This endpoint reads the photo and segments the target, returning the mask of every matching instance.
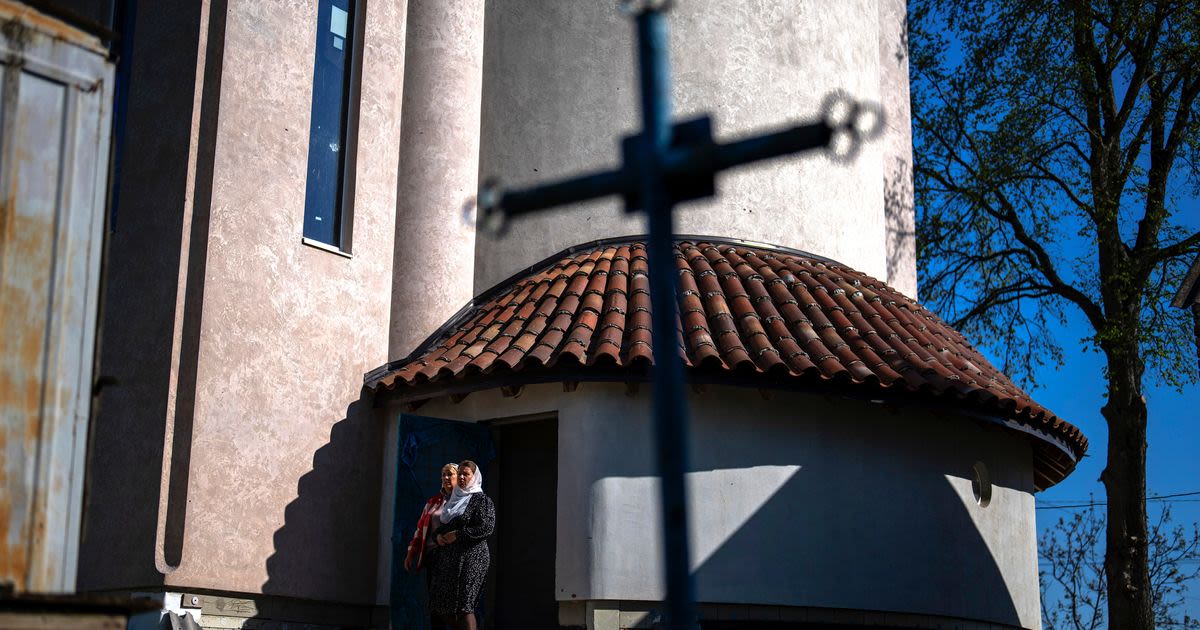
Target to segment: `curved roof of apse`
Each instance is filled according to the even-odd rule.
[[[1035,486],[1040,490],[1065,478],[1088,447],[1082,432],[1037,403],[975,350],[963,336],[925,308],[880,281],[831,260],[794,250],[711,237],[680,237],[676,242],[680,321],[678,344],[691,382],[827,392],[890,402],[918,402],[973,413],[1035,436]],[[644,381],[653,365],[649,282],[644,237],[623,237],[574,246],[510,278],[473,300],[408,357],[367,374],[367,387],[414,401],[441,395],[541,382]]]

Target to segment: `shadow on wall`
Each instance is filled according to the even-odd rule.
[[[899,157],[891,157],[891,164],[885,166],[885,177],[884,188],[886,263],[889,283],[914,299],[918,298],[915,284],[911,287],[904,286],[907,282],[897,282],[896,279],[911,278],[915,283],[916,273],[916,240],[912,176],[909,162]]]
[[[862,593],[870,593],[870,608],[898,612],[933,613],[1021,626],[1021,619],[1000,569],[955,490],[945,482],[943,496],[918,506],[904,500],[902,479],[897,480],[892,505],[874,505],[870,523],[851,524],[861,513],[862,496],[833,490],[803,472],[794,476],[692,572],[699,592],[709,600],[723,601],[718,594],[729,585],[731,575],[754,576],[765,584],[787,584],[810,600],[831,608],[861,609]],[[909,532],[898,539],[894,532],[899,527]],[[930,604],[940,605],[940,610],[930,610]],[[820,510],[807,509],[813,505],[823,506]]]
[[[98,351],[99,361],[87,465],[84,519],[77,587],[83,591],[147,588],[163,582],[163,574],[179,564],[183,538],[206,252],[224,43],[227,0],[213,0],[206,9],[191,0],[164,0],[140,4],[135,28],[123,157],[117,206],[109,218]],[[187,207],[189,148],[197,148],[191,208]],[[178,309],[181,250],[188,249],[183,309]],[[198,136],[192,136],[196,89],[201,89]],[[195,82],[199,50],[206,51],[201,85]],[[180,335],[179,364],[173,367],[172,354],[177,326]],[[157,542],[161,504],[165,506],[161,550]],[[208,33],[200,32],[205,10],[208,14]],[[174,385],[175,414],[168,414]],[[162,497],[163,476],[168,475],[166,497]]]
[[[934,427],[929,434],[908,429],[925,418],[904,412],[887,418],[863,419],[863,426],[842,431],[821,420],[803,429],[805,436],[797,437],[781,419],[765,420],[759,431],[777,437],[781,446],[769,449],[738,447],[732,437],[696,446],[692,471],[717,471],[772,466],[781,468],[773,494],[760,503],[746,502],[741,522],[725,539],[708,544],[712,551],[700,560],[693,573],[699,593],[709,601],[731,601],[740,588],[729,576],[756,576],[763,586],[757,592],[784,602],[802,592],[805,599],[833,608],[862,608],[865,600],[875,609],[902,612],[930,612],[1021,626],[1017,608],[1002,571],[962,499],[946,478],[969,475],[969,459],[957,470],[958,452],[972,450],[956,436]],[[1003,470],[994,481],[1007,481]],[[770,482],[756,472],[751,478]]]
[[[886,85],[886,89],[895,96],[901,97],[899,102],[892,101],[893,107],[904,112],[904,116],[895,116],[896,121],[904,128],[893,128],[889,134],[895,141],[884,153],[884,183],[885,239],[887,258],[888,283],[915,299],[917,298],[916,271],[916,245],[915,240],[910,101],[908,84],[909,43],[907,15],[900,15],[899,32],[895,34],[894,45],[880,63],[896,65],[892,71],[885,70],[884,77],[893,77],[892,82]],[[891,9],[904,13],[904,3],[891,3]],[[889,42],[881,41],[881,46],[888,46]]]
[[[721,401],[713,401],[718,418],[696,419],[688,486],[692,490],[693,574],[701,602],[775,605],[802,600],[821,607],[934,614],[1022,626],[1021,607],[1028,615],[1030,602],[1017,602],[1006,578],[1023,582],[1010,585],[1020,590],[1037,577],[1031,548],[1028,576],[1021,574],[1020,549],[1004,549],[994,556],[975,521],[975,517],[1021,536],[1022,506],[1006,502],[1023,490],[1020,450],[1011,437],[992,427],[956,426],[965,419],[934,419],[917,412],[861,418],[850,400],[836,406],[842,422],[828,422],[820,406],[810,420],[787,415],[730,423],[721,418]],[[635,495],[658,500],[651,459],[635,452],[610,464],[607,476],[592,485],[607,498]],[[997,497],[989,508],[975,508],[966,484],[974,458],[996,458],[992,479]],[[742,417],[758,412],[751,401]],[[917,423],[928,424],[928,430],[913,430]],[[754,586],[748,591],[745,579],[753,577]],[[638,552],[659,553],[641,545]],[[1014,519],[999,524],[997,517]]]
[[[274,533],[274,552],[266,561],[268,579],[262,586],[262,594],[338,602],[363,606],[367,615],[374,604],[379,528],[379,505],[384,428],[368,394],[347,407],[345,417],[332,426],[329,441],[313,454],[312,469],[298,479],[297,496],[284,510],[284,525]],[[260,610],[260,618],[282,619],[273,612]],[[363,619],[362,627],[369,625],[369,619]]]

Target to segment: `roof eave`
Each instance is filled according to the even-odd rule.
[[[1035,491],[1040,491],[1058,483],[1071,473],[1086,452],[1086,446],[1079,452],[1067,441],[1030,423],[946,401],[931,400],[906,390],[878,387],[868,393],[861,385],[839,388],[830,381],[798,383],[794,380],[778,380],[748,377],[734,380],[726,374],[709,374],[689,369],[685,375],[688,385],[716,385],[788,392],[851,400],[897,409],[914,408],[941,414],[953,414],[1023,434],[1034,441],[1037,472],[1047,480],[1040,485],[1035,478]],[[400,385],[393,389],[383,388],[376,391],[376,404],[383,406],[410,404],[418,405],[429,400],[442,397],[465,396],[477,392],[521,386],[560,383],[644,383],[650,381],[650,374],[644,371],[548,368],[539,372],[511,372],[500,375],[477,377],[454,382],[432,382],[415,385]]]

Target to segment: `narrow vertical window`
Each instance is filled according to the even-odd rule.
[[[352,195],[351,161],[353,154],[352,105],[355,59],[358,46],[356,29],[359,4],[356,0],[318,0],[318,12],[305,207],[304,238],[348,250],[348,223],[349,201]]]

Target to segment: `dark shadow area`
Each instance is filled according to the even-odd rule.
[[[880,625],[870,624],[866,625],[856,624],[851,625],[814,622],[749,621],[736,621],[732,620],[720,621],[701,621],[700,626],[701,630],[846,630],[852,628],[858,629],[866,627],[881,630],[901,630],[900,626]]]
[[[497,519],[493,553],[493,566],[489,576],[494,585],[486,607],[491,616],[481,628],[505,630],[511,628],[558,628],[558,606],[555,596],[555,576],[558,448],[557,439],[557,417],[499,425],[492,430],[498,455],[488,470],[499,486],[492,498],[496,501]]]
[[[294,598],[338,602],[363,607],[361,620],[339,621],[337,625],[368,626],[375,598],[379,529],[379,504],[383,447],[385,428],[368,395],[347,407],[345,417],[332,425],[329,441],[312,455],[312,469],[298,479],[297,496],[284,510],[284,525],[274,533],[274,552],[266,561],[268,579],[262,586],[262,594]],[[300,621],[289,617],[287,608],[281,605],[279,610],[259,610],[257,620]],[[310,617],[304,617],[306,623],[323,623]]]
[[[23,0],[23,3],[73,26],[107,40],[113,38],[113,31],[120,31],[119,24],[115,24],[113,19],[116,0]]]
[[[167,423],[175,423],[173,449],[185,459],[171,463],[172,473],[186,477],[186,453],[190,449],[191,393],[181,381],[176,418],[167,418],[172,376],[171,366],[182,249],[190,249],[181,367],[194,377],[207,233],[208,193],[212,184],[212,155],[218,110],[226,0],[215,0],[210,7],[210,28],[204,45],[206,57],[193,207],[188,209],[188,172],[202,15],[199,3],[174,0],[141,4],[134,31],[128,101],[123,152],[119,204],[110,215],[103,275],[102,314],[98,338],[97,396],[88,452],[83,530],[81,541],[78,586],[81,591],[144,588],[162,584],[162,575],[154,564]],[[167,535],[177,543],[167,557],[178,557],[181,524]],[[170,499],[182,506],[187,499],[176,492]]]
[[[195,398],[208,245],[215,152],[223,62],[227,0],[211,0],[196,163],[195,188],[188,259],[175,413],[173,434],[163,546],[164,560],[170,567],[178,567],[182,559],[187,503],[187,494],[195,404]]]

